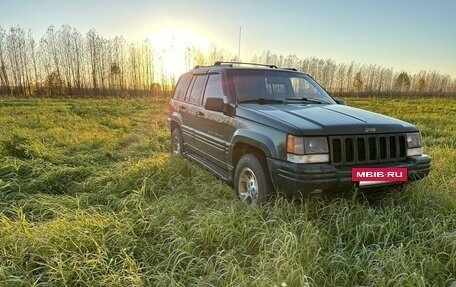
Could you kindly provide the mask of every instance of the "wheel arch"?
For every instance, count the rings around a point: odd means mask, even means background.
[[[277,153],[277,148],[272,139],[265,135],[257,132],[244,130],[245,131],[237,131],[233,138],[230,152],[231,156],[231,165],[235,168],[239,160],[244,154],[249,153],[253,153],[257,154],[261,156],[266,160],[267,157],[276,157],[278,152]]]
[[[176,120],[172,119],[170,122],[170,127],[171,135],[172,133],[176,128],[181,129],[180,126],[180,125]]]

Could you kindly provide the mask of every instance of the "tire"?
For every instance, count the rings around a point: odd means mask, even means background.
[[[234,187],[239,199],[247,205],[254,206],[267,202],[274,192],[274,190],[265,161],[259,156],[255,154],[245,154],[240,159],[235,170],[235,174]]]
[[[171,152],[176,155],[181,156],[183,155],[184,151],[184,146],[182,136],[180,131],[179,128],[175,128],[172,133],[171,140]]]

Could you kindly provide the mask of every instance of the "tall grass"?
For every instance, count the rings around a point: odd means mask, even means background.
[[[87,99],[71,100],[1,99],[0,104],[0,286],[454,286],[456,282],[456,141],[456,125],[452,119],[456,106],[455,99],[398,100],[370,99],[349,99],[350,105],[384,113],[416,123],[420,128],[425,139],[426,151],[433,157],[433,170],[428,178],[375,200],[361,196],[324,195],[293,202],[280,198],[261,208],[247,208],[237,201],[232,190],[198,165],[169,154],[169,134],[166,121],[166,102],[156,102],[146,99]]]

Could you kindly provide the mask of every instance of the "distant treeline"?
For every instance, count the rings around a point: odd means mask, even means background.
[[[64,95],[91,96],[117,95],[132,96],[156,94],[169,94],[176,80],[174,75],[168,72],[163,61],[163,51],[156,53],[149,40],[139,43],[129,43],[121,36],[105,38],[92,29],[84,35],[68,25],[63,25],[58,29],[51,25],[37,42],[33,37],[30,30],[26,31],[20,27],[12,27],[7,30],[0,27],[0,95],[39,96],[60,96]],[[338,63],[331,59],[306,58],[302,60],[295,55],[282,56],[266,51],[259,56],[255,56],[250,60],[254,62],[275,65],[279,67],[293,67],[310,75],[329,91],[341,95],[364,95],[368,94],[385,95],[421,95],[444,96],[456,95],[456,78],[452,79],[449,75],[433,71],[423,71],[413,74],[372,64],[348,63]],[[195,65],[209,65],[218,60],[237,60],[234,56],[214,46],[206,53],[194,47],[188,47],[184,53],[186,68],[189,69]]]
[[[386,68],[379,65],[369,64],[362,64],[353,62],[349,63],[338,63],[331,59],[325,59],[312,58],[300,59],[294,55],[285,56],[272,54],[268,51],[258,57],[256,56],[252,60],[264,63],[273,64],[280,67],[293,67],[310,75],[329,91],[341,95],[383,95],[387,96],[406,95],[420,95],[447,96],[456,95],[456,78],[452,79],[448,74],[444,74],[434,71],[424,71],[414,74],[410,74],[404,71],[397,72],[390,68]]]

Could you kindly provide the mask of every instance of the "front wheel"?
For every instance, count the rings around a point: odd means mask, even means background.
[[[270,179],[266,164],[263,158],[254,154],[245,154],[240,159],[235,170],[235,176],[234,187],[240,200],[248,205],[253,206],[266,202],[273,193],[274,189]]]
[[[179,129],[177,128],[175,128],[172,133],[171,142],[171,150],[173,154],[181,156],[182,154],[183,156],[183,141],[181,133]]]

